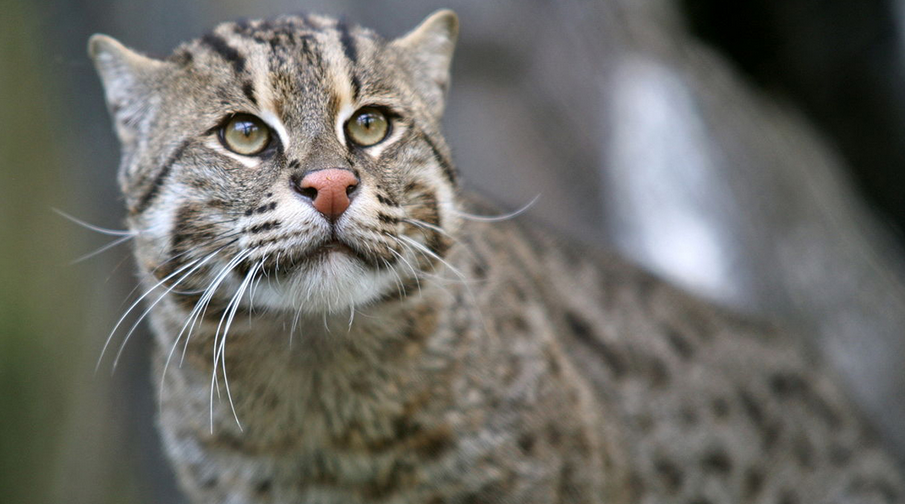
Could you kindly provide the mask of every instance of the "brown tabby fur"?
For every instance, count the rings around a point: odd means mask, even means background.
[[[313,15],[223,24],[204,37],[181,46],[165,61],[138,55],[107,36],[93,36],[90,46],[123,149],[120,177],[156,339],[161,427],[167,451],[186,493],[197,503],[744,503],[903,502],[903,479],[829,375],[794,336],[737,319],[694,299],[618,260],[511,222],[477,222],[470,214],[486,212],[460,191],[449,152],[439,129],[458,23],[454,13],[441,10],[404,37],[389,42],[368,29]],[[333,224],[291,189],[291,180],[312,170],[337,167],[355,172],[361,182],[349,209]],[[218,139],[219,128],[236,112],[259,116],[270,126],[273,145],[257,156],[231,153]],[[356,147],[345,138],[344,121],[362,105],[389,110],[393,128],[386,140],[370,148]]]

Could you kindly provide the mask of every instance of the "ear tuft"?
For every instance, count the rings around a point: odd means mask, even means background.
[[[435,107],[436,115],[441,115],[446,92],[449,86],[450,76],[450,67],[459,31],[458,17],[453,11],[445,9],[436,12],[430,15],[413,30],[404,36],[394,41],[394,45],[412,55],[415,60],[419,87],[426,93],[426,97]]]

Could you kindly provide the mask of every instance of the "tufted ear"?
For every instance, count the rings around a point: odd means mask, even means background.
[[[101,34],[95,34],[89,39],[88,48],[89,55],[93,60],[105,90],[105,96],[109,111],[115,122],[118,135],[123,143],[131,143],[136,133],[135,128],[148,108],[147,103],[153,94],[162,73],[167,66],[165,62],[144,56],[130,49],[111,37]]]
[[[436,116],[442,115],[446,94],[450,81],[450,67],[455,47],[459,27],[457,14],[450,10],[441,10],[432,14],[413,30],[404,36],[391,43],[409,54],[413,59],[416,66],[416,77],[418,87],[428,100]]]

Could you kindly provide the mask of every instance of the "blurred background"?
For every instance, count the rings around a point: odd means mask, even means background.
[[[90,33],[105,32],[150,55],[166,55],[180,42],[199,35],[220,21],[303,11],[341,15],[390,37],[401,35],[438,7],[452,7],[460,14],[462,29],[445,125],[454,155],[469,185],[516,209],[541,194],[530,215],[580,239],[617,249],[637,262],[714,301],[757,316],[778,319],[805,335],[834,367],[886,445],[905,462],[905,253],[905,0],[744,0],[450,1],[297,0],[221,1],[0,0],[0,377],[0,501],[12,503],[182,503],[157,445],[149,363],[149,340],[143,326],[130,341],[114,374],[110,357],[94,368],[107,334],[134,297],[133,265],[126,244],[74,265],[72,261],[113,239],[72,224],[52,211],[56,208],[96,225],[120,229],[124,211],[115,183],[118,149],[85,44]]]

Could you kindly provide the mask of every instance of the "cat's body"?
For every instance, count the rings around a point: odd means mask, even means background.
[[[457,192],[455,176],[439,127],[457,23],[452,13],[437,13],[405,38],[388,43],[369,31],[315,16],[226,24],[162,62],[136,55],[106,37],[91,43],[124,148],[121,178],[136,236],[136,253],[152,303],[163,438],[185,490],[198,503],[438,503],[820,502],[901,502],[904,488],[896,467],[876,445],[834,381],[792,336],[741,322],[689,297],[622,262],[505,222],[474,222],[463,217],[476,208]]]

